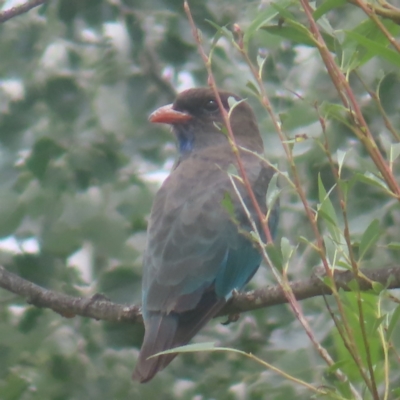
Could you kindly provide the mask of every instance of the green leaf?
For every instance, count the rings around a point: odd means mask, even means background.
[[[299,237],[299,241],[300,241],[308,245],[309,246],[313,247],[313,242],[311,241],[307,238],[303,236],[301,236]]]
[[[380,317],[375,318],[374,322],[371,328],[371,333],[375,332],[386,318],[387,316],[385,315],[383,315]]]
[[[393,143],[389,140],[388,136],[382,133],[382,134],[379,135],[379,139],[382,146],[384,148],[385,152],[389,153],[390,152],[390,148],[392,144]]]
[[[259,69],[258,70],[259,75],[261,78],[262,80],[264,68],[266,61],[267,63],[268,57],[265,57],[257,56],[257,61]]]
[[[393,250],[400,250],[400,242],[390,242],[387,246],[388,249]]]
[[[24,313],[18,326],[18,330],[26,334],[30,332],[36,327],[39,322],[40,318],[43,314],[43,310],[39,308],[33,307],[29,307]]]
[[[397,306],[391,317],[387,330],[387,340],[389,341],[392,335],[395,328],[398,324],[398,323],[400,316],[400,305],[398,306]]]
[[[152,358],[161,355],[168,354],[181,353],[204,352],[212,351],[213,352],[217,351],[220,352],[229,352],[236,353],[248,356],[249,354],[243,351],[234,348],[222,347],[216,347],[214,342],[206,342],[204,343],[192,344],[178,347],[161,352],[153,355],[148,358]]]
[[[341,173],[344,162],[347,152],[339,149],[337,151],[337,157],[338,167],[338,173],[340,177],[341,175]]]
[[[215,347],[215,342],[207,342],[203,343],[199,343],[182,346],[181,346],[161,352],[158,353],[148,358],[152,358],[157,356],[166,354],[183,353],[199,352],[210,351],[214,351],[219,348]]]
[[[223,200],[221,202],[222,207],[226,210],[231,218],[235,218],[235,211],[231,196],[229,192],[225,192]]]
[[[285,237],[282,237],[281,240],[281,248],[283,265],[286,266],[290,260],[293,254],[295,247],[296,246],[291,245],[290,241]]]
[[[310,33],[301,28],[297,25],[285,26],[287,25],[281,26],[273,25],[271,26],[265,26],[261,28],[269,33],[292,41],[299,44],[304,45],[311,47],[316,47],[316,43],[314,39]],[[327,46],[330,51],[334,51],[334,37],[325,33],[322,33],[323,38]]]
[[[336,362],[330,366],[326,368],[326,372],[329,373],[331,373],[337,371],[337,370],[342,368],[349,362],[346,360],[343,360]]]
[[[328,236],[324,236],[324,241],[326,254],[329,261],[330,265],[331,268],[335,266],[337,262],[338,254],[338,245]]]
[[[208,19],[204,20],[208,23],[217,30],[217,31],[213,39],[213,47],[215,46],[218,41],[221,37],[225,37],[229,40],[233,40],[234,39],[233,34],[226,26],[220,26],[213,21]]]
[[[230,175],[236,178],[241,179],[240,176],[239,172],[236,166],[232,162],[228,167],[226,172]]]
[[[247,101],[246,100],[246,99],[237,100],[232,96],[228,97],[229,112],[228,117],[230,118],[232,114],[232,113],[236,107],[240,104]]]
[[[320,276],[319,278],[328,288],[333,289],[334,285],[334,284],[331,278],[325,275],[326,276]]]
[[[0,190],[0,237],[5,237],[10,235],[14,233],[21,223],[23,219],[24,215],[24,208],[20,200],[18,195],[11,190],[5,188]]]
[[[321,5],[313,12],[313,16],[315,20],[316,21],[332,9],[341,7],[346,4],[347,4],[347,0],[326,0],[321,3]]]
[[[296,19],[294,15],[289,11],[286,9],[288,8],[283,6],[279,3],[271,3],[271,6],[276,9],[279,13],[279,15],[285,19],[285,22],[290,21],[295,21]]]
[[[26,393],[30,385],[28,379],[22,377],[18,371],[10,371],[10,373],[6,375],[7,380],[2,380],[1,391],[3,399],[11,400],[15,400],[22,399]]]
[[[347,270],[351,270],[353,269],[351,265],[348,263],[342,260],[337,263],[337,266],[343,268]]]
[[[344,198],[345,202],[347,202],[348,196],[349,191],[352,186],[352,182],[347,180],[342,180],[341,178],[338,182],[338,184],[340,188],[342,191]]]
[[[287,112],[279,114],[282,124],[283,130],[288,131],[295,129],[304,128],[318,121],[318,115],[315,109],[308,104],[304,102],[300,102],[292,106]]]
[[[358,173],[355,174],[354,179],[369,184],[369,185],[377,187],[386,191],[389,191],[387,184],[381,179],[376,176],[370,172],[366,171],[364,174]]]
[[[288,117],[287,113],[285,112],[281,112],[283,113],[279,113],[279,116],[278,114],[281,124],[285,124],[284,123]],[[287,142],[289,141],[284,141]]]
[[[281,192],[281,190],[278,185],[278,180],[279,174],[276,172],[271,179],[268,185],[266,197],[266,202],[268,209],[272,208],[276,202]]]
[[[378,295],[387,288],[379,282],[373,282],[371,283],[373,292],[377,295]]]
[[[351,383],[349,380],[343,381],[339,380],[336,375],[335,376],[333,373],[328,376],[327,377],[328,374],[325,375],[325,377],[329,383],[331,383],[335,388],[343,397],[342,398],[338,397],[342,400],[347,399],[355,399],[355,398],[352,391]],[[344,360],[343,362],[339,362],[334,365],[341,363],[341,368],[346,366],[350,366],[351,369],[352,365],[348,360]],[[327,398],[332,400],[337,398],[337,394],[336,396],[328,397]]]
[[[364,233],[361,239],[360,246],[360,251],[359,260],[360,260],[364,257],[366,253],[376,242],[378,240],[381,233],[379,227],[379,221],[376,219],[374,219],[367,228]]]
[[[326,224],[333,238],[338,242],[340,239],[337,229],[338,227],[338,222],[335,210],[322,182],[321,176],[319,173],[318,178],[318,187],[319,199],[320,203],[318,207],[318,216],[322,217],[328,224]]]
[[[353,292],[358,292],[360,291],[360,287],[358,281],[357,281],[354,279],[353,279],[349,281],[347,285],[349,289]]]
[[[324,118],[330,119],[334,119],[342,123],[350,128],[351,128],[351,124],[350,124],[348,119],[347,116],[349,114],[350,110],[341,105],[327,102],[324,101],[321,105],[320,110]]]
[[[390,146],[390,158],[389,156],[390,162],[393,162],[399,157],[400,153],[400,143],[395,143]]]
[[[388,43],[384,45],[379,43],[364,36],[354,31],[346,31],[346,35],[355,40],[359,44],[365,47],[368,51],[368,56],[364,56],[360,61],[357,66],[361,65],[368,61],[371,57],[376,55],[381,57],[398,67],[400,67],[400,54],[394,50],[387,48]]]
[[[34,143],[33,151],[28,159],[26,164],[35,176],[40,179],[43,179],[48,166],[50,161],[60,156],[65,150],[62,146],[59,145],[56,141],[51,138],[47,137],[42,137]]]
[[[251,81],[247,81],[246,86],[248,88],[254,93],[257,97],[261,95],[260,94],[258,89],[256,85],[252,82]]]
[[[342,68],[346,73],[364,64],[373,57],[392,52],[396,54],[395,52],[386,48],[388,46],[389,42],[385,35],[377,28],[374,21],[368,19],[363,21],[352,30],[350,31],[346,31],[346,37],[342,44],[342,61],[341,59]],[[393,21],[383,20],[382,22],[390,33],[395,36],[398,33],[400,28]]]
[[[258,15],[251,23],[244,33],[244,42],[246,49],[249,41],[254,34],[256,32],[264,25],[268,23],[279,14],[279,13],[273,3],[267,6],[267,8],[260,12]],[[281,10],[282,10],[288,7],[292,4],[292,0],[280,0],[279,4]]]
[[[274,244],[270,243],[268,243],[265,248],[268,255],[270,259],[273,264],[278,270],[282,271],[283,265],[282,253]]]

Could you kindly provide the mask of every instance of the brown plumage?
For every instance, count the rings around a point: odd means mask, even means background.
[[[191,89],[180,94],[172,106],[163,107],[152,114],[150,121],[157,123],[169,123],[176,135],[180,154],[173,170],[157,194],[152,209],[148,231],[148,242],[144,257],[143,298],[143,313],[146,333],[133,378],[145,383],[170,363],[176,354],[148,358],[156,353],[185,344],[214,316],[220,311],[235,289],[241,289],[255,273],[261,261],[260,254],[248,237],[238,231],[238,223],[243,230],[250,231],[250,225],[232,185],[227,172],[232,165],[238,167],[226,134],[222,129],[223,120],[212,89]],[[247,102],[241,102],[232,112],[231,123],[237,144],[257,153],[263,153],[263,144],[253,112]],[[273,170],[254,154],[241,150],[241,157],[261,210],[266,213],[265,198],[268,184],[273,174]],[[238,188],[254,219],[257,219],[253,207],[243,186],[238,182]],[[229,111],[228,98],[241,99],[232,93],[220,91],[223,106]],[[234,219],[221,203],[225,197],[230,196],[234,210]],[[276,217],[270,223],[270,229],[274,230]]]

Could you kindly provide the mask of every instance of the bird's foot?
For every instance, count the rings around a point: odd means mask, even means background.
[[[222,322],[222,325],[227,325],[233,322],[237,322],[238,321],[240,317],[240,313],[230,313],[232,314],[228,314],[227,320],[224,322]]]

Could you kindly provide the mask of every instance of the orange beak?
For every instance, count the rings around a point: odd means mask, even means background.
[[[170,104],[159,108],[152,113],[149,117],[149,121],[152,123],[163,123],[172,125],[181,123],[192,119],[192,116],[186,113],[174,110],[172,107],[172,104]]]

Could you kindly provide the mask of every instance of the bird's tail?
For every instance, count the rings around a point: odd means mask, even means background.
[[[196,308],[192,310],[179,314],[173,312],[169,314],[150,312],[145,320],[145,335],[138,362],[133,374],[133,379],[144,383],[152,379],[157,372],[165,368],[178,354],[169,354],[148,358],[155,354],[176,347],[186,345],[197,332],[214,316],[221,310],[226,303],[225,299],[217,299],[214,292],[209,292],[204,294]]]
[[[178,325],[178,315],[163,315],[158,313],[150,315],[146,323],[145,335],[137,364],[132,377],[135,380],[144,383],[152,379],[157,372],[165,368],[178,354],[171,354],[150,358],[153,355],[169,349],[173,346],[174,339]]]

